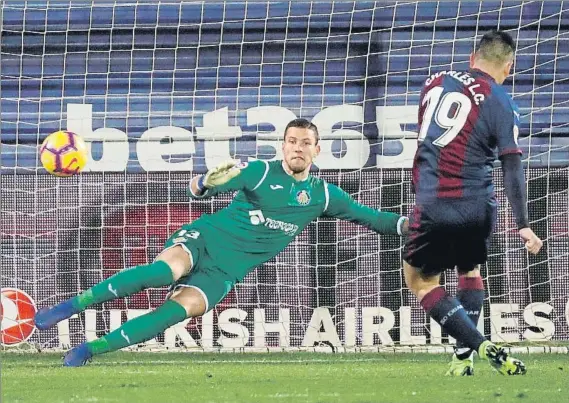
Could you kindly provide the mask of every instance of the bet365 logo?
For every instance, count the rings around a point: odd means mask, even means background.
[[[25,341],[33,334],[35,328],[34,323],[34,316],[37,310],[34,301],[27,293],[15,288],[2,288],[1,295],[0,315],[1,321],[1,344],[8,346],[16,345]]]

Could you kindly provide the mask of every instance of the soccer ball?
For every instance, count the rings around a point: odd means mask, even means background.
[[[75,133],[68,131],[58,131],[49,135],[43,142],[40,149],[40,159],[44,168],[51,174],[64,177],[71,176],[80,172],[86,164],[87,160],[87,148],[83,139]]]

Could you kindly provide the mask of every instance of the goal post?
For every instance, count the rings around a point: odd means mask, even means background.
[[[569,336],[569,192],[569,97],[569,37],[564,33],[569,23],[568,2],[299,1],[99,2],[1,2],[0,81],[1,186],[0,271],[2,290],[2,349],[20,351],[31,346],[42,350],[63,349],[96,338],[162,303],[167,289],[154,289],[98,306],[43,333],[29,325],[34,310],[70,297],[124,268],[150,261],[160,252],[165,239],[182,224],[226,206],[232,195],[190,202],[184,192],[192,175],[204,172],[226,158],[271,160],[280,157],[280,142],[285,125],[296,116],[310,119],[320,128],[322,153],[317,160],[315,174],[342,187],[362,203],[406,215],[415,201],[410,191],[410,168],[416,147],[418,99],[422,83],[430,74],[443,70],[466,70],[470,53],[484,32],[496,28],[508,30],[516,40],[517,52],[512,77],[504,84],[520,107],[519,140],[526,168],[530,222],[545,244],[541,254],[529,257],[519,239],[498,166],[494,173],[499,203],[499,221],[483,274],[487,294],[479,329],[493,341],[515,345],[523,351],[568,352]],[[322,351],[451,351],[452,339],[428,319],[404,283],[401,270],[402,239],[378,235],[354,224],[323,218],[309,225],[281,254],[247,276],[218,306],[203,317],[179,324],[134,350],[245,351],[315,350]],[[41,169],[37,152],[45,136],[57,130],[70,130],[87,140],[91,157],[85,172],[70,178],[54,178]],[[456,292],[457,276],[449,271],[442,278],[449,291]]]

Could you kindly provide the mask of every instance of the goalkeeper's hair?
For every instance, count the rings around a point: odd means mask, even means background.
[[[288,129],[292,127],[295,128],[300,128],[312,130],[314,134],[316,142],[317,145],[319,141],[319,135],[318,130],[315,124],[312,123],[306,119],[301,118],[297,118],[289,122],[286,127],[284,133],[284,138],[282,139],[286,140],[286,135],[288,131]]]
[[[496,65],[501,65],[513,60],[516,48],[515,43],[511,36],[506,32],[498,30],[493,30],[488,32],[483,36],[478,45],[476,51],[477,56]]]

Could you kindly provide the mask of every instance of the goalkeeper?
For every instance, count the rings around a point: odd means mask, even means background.
[[[188,193],[193,198],[212,197],[222,192],[239,191],[230,205],[212,215],[204,215],[192,223],[184,225],[167,240],[164,251],[151,263],[123,270],[80,294],[53,307],[39,310],[35,318],[36,327],[41,330],[47,329],[92,305],[127,296],[151,287],[172,286],[169,298],[155,310],[126,322],[121,327],[98,339],[80,344],[68,352],[64,359],[64,366],[82,366],[93,356],[118,350],[153,338],[166,329],[187,318],[201,316],[221,301],[237,283],[256,267],[268,261],[281,251],[312,221],[321,215],[348,220],[365,226],[381,234],[401,235],[407,231],[408,219],[397,214],[378,211],[358,203],[341,189],[309,174],[311,164],[320,151],[318,130],[315,125],[304,119],[295,119],[288,124],[285,130],[282,148],[284,159],[270,162],[259,160],[237,165],[233,162],[223,163],[205,175],[192,178]]]

